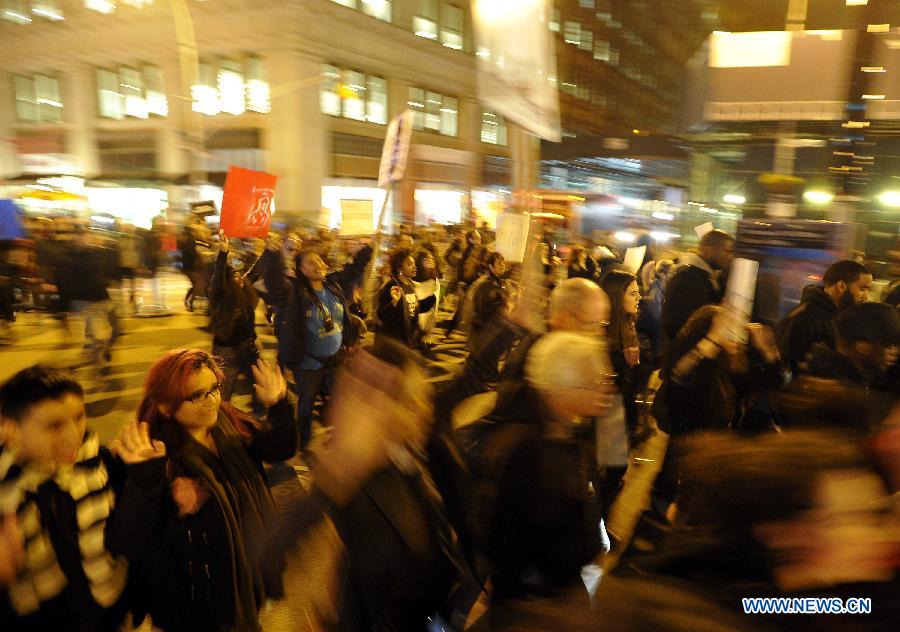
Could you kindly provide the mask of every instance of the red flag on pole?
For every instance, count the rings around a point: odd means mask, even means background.
[[[277,176],[263,172],[248,170],[230,165],[224,188],[220,225],[227,236],[247,238],[264,237],[268,234],[271,222],[272,205]]]

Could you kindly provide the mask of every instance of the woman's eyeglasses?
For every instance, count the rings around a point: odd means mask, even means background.
[[[204,403],[209,397],[216,396],[220,396],[221,392],[222,384],[216,383],[212,388],[207,391],[197,391],[186,398],[187,400],[196,405]]]

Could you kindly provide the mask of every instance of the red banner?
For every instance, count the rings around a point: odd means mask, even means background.
[[[220,225],[228,237],[240,237],[245,238],[266,237],[270,228],[273,200],[277,176],[263,172],[249,170],[229,165],[229,170],[226,178],[222,205]]]

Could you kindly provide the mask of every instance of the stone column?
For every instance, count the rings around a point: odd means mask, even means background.
[[[321,188],[327,175],[331,172],[330,163],[332,159],[331,144],[327,133],[326,116],[320,112],[319,91],[322,61],[290,50],[273,54],[264,60],[272,92],[272,111],[267,116],[267,125],[263,132],[263,144],[267,157],[267,170],[279,177],[276,190],[276,205],[279,213],[284,212],[318,223],[321,210]]]
[[[15,136],[14,124],[16,119],[14,85],[13,76],[7,72],[0,72],[0,102],[6,105],[0,108],[0,180],[6,177],[18,176],[21,170],[17,154],[17,150],[13,140]]]
[[[63,105],[63,117],[67,125],[65,144],[67,153],[73,156],[88,178],[101,174],[101,167],[96,135],[96,103],[94,70],[90,65],[72,65],[65,70],[65,74],[60,77],[61,81],[60,89]]]

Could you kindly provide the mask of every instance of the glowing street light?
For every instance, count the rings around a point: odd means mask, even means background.
[[[737,194],[727,194],[723,197],[723,201],[729,204],[740,205],[745,204],[746,200],[745,196]]]
[[[834,199],[834,195],[830,192],[817,190],[809,190],[804,193],[804,199],[810,203],[820,205],[829,204]]]
[[[900,191],[887,191],[882,193],[879,197],[879,201],[886,206],[895,207],[900,207]]]

